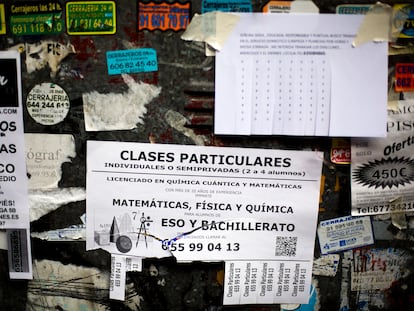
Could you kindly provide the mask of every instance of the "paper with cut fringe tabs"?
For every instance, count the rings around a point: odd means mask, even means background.
[[[352,43],[364,18],[362,15],[306,14],[281,14],[276,17],[272,14],[248,13],[238,15],[239,19],[223,46],[216,56],[215,134],[244,135],[288,135],[311,136],[364,137],[382,137],[386,135],[387,80],[388,62],[388,42],[369,42],[353,47]]]
[[[253,259],[257,260],[306,261],[311,265],[318,207],[322,161],[322,153],[309,151],[274,150],[177,145],[95,141],[87,141],[87,222],[86,243],[87,249],[101,248],[113,254],[146,257],[160,257],[175,256],[178,261],[202,260],[211,261]]]

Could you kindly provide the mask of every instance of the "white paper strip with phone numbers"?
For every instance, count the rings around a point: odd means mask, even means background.
[[[225,263],[224,289],[223,301],[223,305],[250,304],[296,303],[308,303],[311,282],[312,262],[306,261],[247,261],[230,261]]]

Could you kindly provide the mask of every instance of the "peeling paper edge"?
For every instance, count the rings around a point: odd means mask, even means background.
[[[313,264],[312,274],[315,276],[327,276],[332,277],[336,276],[337,273],[339,268],[340,260],[340,255],[338,254],[326,254],[328,255],[323,255],[320,257],[316,259],[314,259]]]
[[[56,188],[41,190],[29,190],[28,192],[30,212],[30,222],[34,221],[64,205],[74,202],[86,200],[86,190],[83,188],[71,187],[73,188]]]
[[[86,241],[86,213],[85,213],[79,217],[83,224],[76,224],[66,228],[50,230],[41,232],[32,232],[30,237],[37,238],[42,240],[51,241]],[[54,235],[54,236],[58,235],[60,239],[52,238],[50,237]],[[69,235],[72,234],[72,236]]]
[[[50,72],[50,77],[55,78],[60,68],[63,61],[68,55],[77,53],[74,46],[68,41],[67,43],[62,43],[58,41],[48,40],[41,40],[34,43],[25,43],[23,51],[18,44],[17,46],[19,52],[26,52],[26,57],[25,62],[28,75],[29,74],[45,68],[49,68]],[[46,46],[49,44],[53,44],[60,49],[65,46],[65,49],[61,51],[53,53],[45,52]],[[37,54],[38,57],[32,57],[33,54]]]
[[[95,267],[89,267],[71,263],[66,264],[59,261],[46,259],[35,259],[33,262],[33,271],[34,276],[33,280],[29,282],[28,286],[34,290],[28,290],[26,300],[26,311],[35,311],[39,310],[39,305],[45,306],[53,306],[55,310],[67,310],[65,306],[71,306],[68,310],[89,310],[102,311],[108,309],[104,302],[107,298],[109,294],[109,272]],[[60,289],[55,289],[51,286],[43,283],[43,280],[48,279],[53,275],[55,276],[53,284],[59,284]],[[87,290],[80,284],[88,284]],[[67,290],[65,295],[63,290]]]
[[[57,153],[59,149],[62,156],[61,160],[52,160],[53,164],[48,164],[54,168],[48,170],[56,173],[56,176],[52,177],[44,177],[40,176],[34,177],[28,179],[28,189],[31,190],[33,189],[42,190],[50,189],[58,187],[58,184],[62,177],[62,167],[64,163],[71,163],[76,156],[76,150],[75,139],[72,134],[56,134],[34,133],[24,133],[26,152],[27,157],[28,155],[28,150],[36,149],[36,143],[43,147],[50,146],[48,151],[52,150]],[[30,174],[39,170],[38,168],[32,168],[28,165],[29,160],[26,160],[27,169],[27,173]],[[30,160],[30,164],[32,167],[39,163]]]
[[[391,34],[391,25],[392,15],[393,11],[390,5],[378,2],[369,9],[362,22],[357,33],[357,34],[352,43],[352,47],[356,47],[364,43],[371,42],[389,42]]]
[[[391,215],[391,220],[393,225],[400,230],[404,230],[408,228],[408,225],[406,215],[404,211],[399,211],[395,212],[395,211],[390,213]],[[402,204],[403,202],[403,197],[400,196],[391,201],[390,202],[390,203],[395,204]]]
[[[185,126],[188,122],[188,120],[184,116],[177,112],[172,110],[169,110],[165,113],[164,117],[167,122],[171,127],[180,132],[187,137],[193,140],[193,141],[196,145],[200,145],[203,146],[208,141],[206,137],[202,135],[198,135],[193,131],[195,130],[185,127]]]
[[[341,264],[342,276],[341,274],[340,293],[340,305],[339,310],[341,311],[345,311],[350,310],[349,305],[350,281],[351,283],[351,264],[353,259],[352,258],[352,250],[348,250],[343,253],[343,255]]]
[[[31,233],[31,237],[36,238],[47,241],[54,242],[78,241],[86,241],[86,228],[75,228],[67,227],[67,228],[51,230],[47,231],[39,232],[33,232]],[[56,238],[57,235],[60,238]]]
[[[7,237],[6,230],[1,230],[0,233],[0,249],[5,250],[9,249],[8,248],[7,243]]]
[[[183,40],[188,41],[205,42],[210,47],[217,51],[221,50],[227,39],[237,24],[240,18],[238,14],[216,11],[200,14],[195,13],[190,23],[180,38]],[[203,25],[215,25],[215,33],[209,33],[205,31]],[[211,51],[206,52],[211,54]]]
[[[161,92],[162,88],[158,86],[140,81],[135,81],[134,78],[127,74],[121,74],[123,80],[128,87],[128,90],[122,93],[100,93],[96,91],[87,92],[82,94],[85,129],[87,132],[102,131],[130,130],[137,128],[137,124],[144,124],[144,119],[147,112],[146,106],[154,100]],[[116,122],[105,120],[101,115],[110,114],[114,111],[112,105],[115,101],[119,109],[121,99],[123,104],[136,113],[136,119],[132,120],[124,120],[121,124],[119,117]],[[137,98],[141,101],[140,103],[134,102],[128,102],[128,99],[133,97]],[[101,102],[92,101],[88,98],[94,98],[100,96]],[[112,99],[108,99],[108,101],[102,102],[104,98],[108,98],[113,97]]]

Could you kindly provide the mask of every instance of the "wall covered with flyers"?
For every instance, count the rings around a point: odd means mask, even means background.
[[[414,65],[412,61],[414,2],[338,1],[181,0],[142,1],[0,0],[0,263],[0,298],[3,308],[13,310],[190,310],[195,311],[246,310],[409,310],[414,297],[412,244],[414,224],[414,117]]]

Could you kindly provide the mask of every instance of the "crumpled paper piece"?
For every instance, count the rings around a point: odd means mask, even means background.
[[[70,54],[77,53],[73,45],[69,43],[65,44],[50,40],[45,40],[33,44],[25,43],[26,61],[26,67],[29,74],[37,70],[40,70],[48,65],[51,71],[50,74],[51,78],[54,78],[60,67],[61,62],[65,58]]]
[[[143,124],[143,115],[147,112],[146,105],[161,93],[161,88],[151,84],[147,84],[141,81],[137,82],[129,75],[123,73],[122,78],[129,88],[127,92],[123,93],[114,93],[102,94],[95,91],[83,94],[83,106],[85,121],[85,127],[87,131],[100,131],[129,130],[135,128],[137,123]]]

